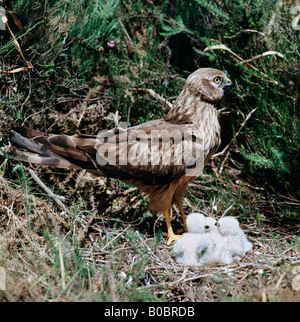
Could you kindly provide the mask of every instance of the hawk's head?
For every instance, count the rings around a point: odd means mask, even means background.
[[[194,95],[201,95],[204,100],[213,101],[220,99],[223,95],[223,90],[225,86],[233,85],[232,83],[225,73],[219,70],[210,68],[201,68],[192,73],[187,79],[185,85],[189,90],[193,92]]]

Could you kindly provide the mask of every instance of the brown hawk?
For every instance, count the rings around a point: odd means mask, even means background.
[[[169,112],[163,119],[149,121],[127,129],[116,128],[99,132],[98,135],[88,135],[78,134],[70,136],[64,135],[45,134],[22,127],[16,127],[11,133],[11,145],[7,149],[8,154],[17,160],[64,168],[84,169],[97,175],[119,179],[127,183],[135,185],[149,197],[149,206],[152,211],[164,213],[167,228],[168,244],[180,237],[173,232],[169,216],[169,210],[174,203],[178,205],[182,218],[185,232],[187,231],[185,216],[183,208],[183,199],[188,183],[200,173],[220,144],[220,128],[214,103],[222,97],[224,87],[232,84],[224,72],[210,68],[203,68],[197,70],[188,77],[182,91],[179,95]]]

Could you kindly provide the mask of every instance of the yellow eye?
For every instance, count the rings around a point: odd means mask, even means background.
[[[216,77],[215,76],[214,81],[216,84],[220,83],[221,79],[220,77]]]

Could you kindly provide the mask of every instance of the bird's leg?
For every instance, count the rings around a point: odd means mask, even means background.
[[[183,207],[182,201],[177,203],[179,208],[183,223],[184,228],[184,232],[188,232],[188,231],[186,223],[186,218]]]
[[[179,208],[180,213],[182,218],[184,229],[180,229],[175,232],[178,234],[180,234],[184,232],[188,232],[187,226],[186,223],[186,217],[184,212],[182,200],[178,200],[177,198],[176,202]]]
[[[164,213],[166,223],[167,227],[167,235],[168,239],[167,241],[167,245],[169,245],[174,241],[175,241],[181,237],[181,235],[175,235],[172,228],[170,220],[169,211],[170,210],[165,210]]]

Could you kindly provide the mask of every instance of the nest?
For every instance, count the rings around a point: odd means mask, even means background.
[[[0,175],[0,197],[3,202],[0,208],[2,265],[7,269],[7,291],[0,294],[3,301],[34,301],[38,300],[57,301],[99,300],[106,301],[159,300],[173,302],[216,301],[230,301],[234,300],[255,301],[300,301],[299,291],[295,290],[293,268],[300,266],[300,256],[295,237],[284,229],[272,228],[267,225],[260,226],[254,221],[241,225],[254,247],[242,260],[231,265],[205,265],[200,267],[179,265],[174,259],[171,247],[166,246],[160,235],[159,224],[154,225],[154,236],[143,234],[137,229],[136,222],[130,223],[119,219],[99,214],[96,210],[76,212],[71,208],[67,214],[50,198],[41,198],[29,193],[30,209],[28,209],[28,198],[21,187],[16,186]],[[86,198],[90,198],[97,184],[105,185],[102,179],[81,175],[75,189],[81,189]],[[135,194],[135,190],[130,190],[128,194]]]

